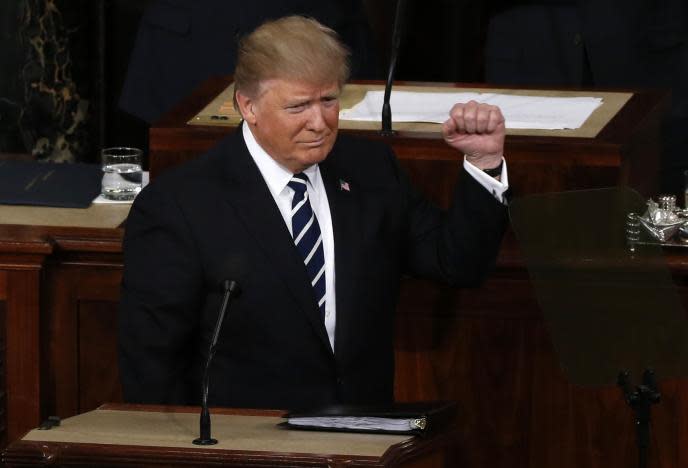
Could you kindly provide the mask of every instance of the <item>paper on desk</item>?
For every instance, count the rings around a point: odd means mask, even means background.
[[[504,114],[507,128],[520,129],[579,129],[585,121],[602,102],[602,98],[590,97],[554,97],[465,92],[461,93],[437,93],[393,91],[391,96],[392,118],[394,122],[427,122],[442,123],[448,118],[449,112],[454,103],[473,100],[499,106]],[[384,93],[380,91],[368,91],[363,100],[350,109],[341,111],[339,116],[343,120],[368,121],[380,121]]]

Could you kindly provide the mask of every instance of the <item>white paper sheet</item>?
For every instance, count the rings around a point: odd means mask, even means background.
[[[602,98],[592,97],[549,97],[499,94],[495,93],[435,93],[399,91],[393,91],[391,98],[392,118],[393,122],[421,122],[442,123],[447,119],[451,108],[457,102],[475,101],[499,106],[504,114],[507,128],[520,129],[575,129],[580,128],[593,111],[602,104]],[[361,102],[352,108],[340,112],[340,118],[344,120],[367,121],[380,121],[384,92],[380,91],[369,91]]]

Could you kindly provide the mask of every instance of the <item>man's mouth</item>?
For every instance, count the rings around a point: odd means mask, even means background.
[[[310,147],[316,147],[320,146],[325,142],[326,138],[325,136],[324,136],[320,138],[301,142],[301,144]]]

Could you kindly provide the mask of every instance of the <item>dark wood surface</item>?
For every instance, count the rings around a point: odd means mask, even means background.
[[[288,467],[300,466],[341,468],[348,467],[448,468],[455,466],[447,457],[447,451],[453,439],[452,434],[455,428],[450,427],[428,437],[412,437],[405,441],[391,446],[382,456],[372,456],[310,453],[283,453],[271,451],[247,451],[192,447],[173,448],[126,445],[109,445],[86,443],[35,441],[20,440],[10,445],[2,454],[4,466],[11,467],[40,466],[48,464],[52,466],[72,466],[76,464],[90,466],[133,466],[138,467],[173,466]],[[106,405],[102,409],[132,411],[197,412],[199,408],[121,405]],[[281,416],[284,412],[272,410],[246,410],[214,409],[213,414],[236,414],[256,416]],[[338,436],[331,433],[332,438]]]
[[[81,391],[88,392],[87,387],[81,386],[72,377],[79,375],[74,365],[79,355],[79,344],[70,325],[79,323],[83,298],[100,293],[106,295],[111,309],[118,299],[122,265],[121,252],[122,230],[108,230],[0,225],[0,311],[4,311],[5,350],[3,354],[6,410],[6,426],[8,440],[16,440],[50,414],[76,414],[79,405],[70,405],[71,400],[79,397]],[[104,268],[115,272],[110,281],[102,272]],[[104,358],[95,353],[90,357],[95,365]],[[79,272],[76,276],[65,275],[61,271],[71,269]],[[110,346],[114,341],[114,327],[108,331]],[[110,379],[116,379],[116,368],[111,367],[106,372],[115,373]],[[104,356],[112,356],[115,349],[109,348]],[[80,288],[84,292],[81,296],[72,292]],[[92,391],[103,392],[101,381],[97,389]],[[112,360],[101,362],[113,364]]]
[[[6,411],[4,424],[8,440],[13,440],[27,430],[26,422],[36,423],[40,417],[40,387],[39,306],[40,297],[39,290],[40,270],[46,254],[50,251],[50,246],[30,229],[19,227],[9,230],[0,243],[0,268],[2,273],[4,288],[4,327],[5,332],[3,368],[5,372],[4,384]]]
[[[0,446],[4,447],[7,443],[7,420],[6,363],[6,342],[7,344],[6,329],[7,309],[6,305],[8,296],[7,283],[8,274],[4,271],[0,271]]]
[[[666,104],[664,92],[644,90],[635,92],[629,101],[595,138],[582,138],[508,135],[505,144],[510,184],[518,194],[535,193],[613,186],[619,184],[629,185],[645,195],[654,193],[657,179],[659,155],[659,114]],[[231,82],[230,76],[209,79],[150,129],[150,169],[152,178],[171,167],[202,154],[234,129],[230,127],[185,125]],[[444,203],[449,199],[457,168],[457,154],[443,142],[439,134],[402,132],[393,137],[381,137],[377,132],[342,130],[368,138],[385,140],[393,147],[400,161],[419,187],[434,199]],[[442,84],[448,86],[482,87],[488,88],[482,84]]]

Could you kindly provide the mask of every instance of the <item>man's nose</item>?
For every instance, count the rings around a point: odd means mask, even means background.
[[[315,131],[319,131],[325,129],[326,125],[324,115],[324,110],[321,104],[315,104],[310,107],[309,111],[308,128]]]

